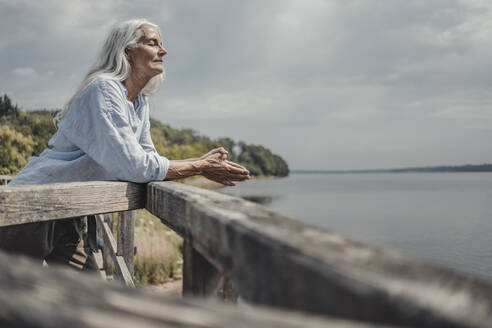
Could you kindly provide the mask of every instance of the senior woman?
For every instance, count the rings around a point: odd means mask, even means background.
[[[157,153],[150,136],[149,109],[148,99],[161,85],[164,72],[163,57],[167,52],[163,47],[158,26],[143,19],[124,21],[114,27],[110,33],[96,62],[87,74],[79,89],[55,119],[58,129],[48,144],[52,149],[47,149],[38,157],[32,157],[26,166],[15,176],[9,185],[35,184],[78,181],[115,180],[143,183],[154,181],[169,180],[199,175],[226,185],[234,185],[235,181],[249,180],[249,172],[243,167],[226,159],[227,151],[221,147],[213,150],[197,159],[169,160]],[[96,270],[97,266],[93,257],[95,235],[93,218],[89,218],[89,224],[82,218],[35,223],[0,229],[0,248],[12,252],[26,254],[51,263],[64,263],[81,270]]]

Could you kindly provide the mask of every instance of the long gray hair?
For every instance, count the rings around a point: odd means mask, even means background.
[[[160,32],[159,27],[145,19],[134,19],[122,22],[114,26],[105,42],[101,51],[98,57],[86,75],[78,89],[61,111],[56,114],[54,120],[55,126],[61,121],[68,111],[73,100],[79,93],[86,86],[97,77],[103,75],[117,80],[122,82],[128,78],[131,72],[131,67],[129,62],[126,57],[126,51],[135,47],[143,34],[140,28],[145,24],[153,26]],[[145,96],[150,96],[158,90],[164,79],[164,72],[149,80],[141,92]]]

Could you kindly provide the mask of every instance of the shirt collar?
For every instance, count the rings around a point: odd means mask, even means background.
[[[138,93],[134,103],[133,105],[135,110],[138,111],[142,106],[144,104],[143,97],[142,92]],[[125,86],[122,82],[117,80],[118,83],[125,96],[125,98],[128,102],[132,103],[131,102],[127,100],[128,92],[127,88]]]

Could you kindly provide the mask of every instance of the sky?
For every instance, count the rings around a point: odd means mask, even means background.
[[[126,19],[144,17],[160,26],[164,45],[169,53],[164,57],[166,79],[162,89],[151,98],[151,116],[176,128],[190,128],[213,138],[227,136],[236,141],[264,145],[284,158],[292,169],[363,169],[492,163],[492,1],[484,0],[343,0],[271,0],[225,1],[214,0],[136,1],[114,0],[56,1],[0,0],[0,94],[6,93],[24,110],[61,108],[72,95],[95,59],[112,25]]]

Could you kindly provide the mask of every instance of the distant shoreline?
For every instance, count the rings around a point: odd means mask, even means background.
[[[389,169],[376,169],[354,170],[291,170],[291,173],[296,174],[351,174],[374,173],[418,173],[459,172],[492,172],[492,164],[482,164],[478,165],[447,166],[418,167],[397,168]]]

